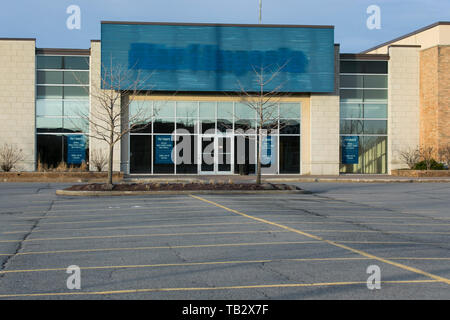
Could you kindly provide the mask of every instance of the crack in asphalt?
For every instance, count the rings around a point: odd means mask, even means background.
[[[22,238],[17,241],[19,241],[14,252],[6,258],[0,266],[0,271],[4,271],[17,255],[23,248],[24,241],[27,240],[38,225],[41,219],[43,218],[51,211],[54,204],[54,200],[51,200],[51,202],[48,208],[45,212],[40,218],[33,220],[34,222],[30,229]],[[5,275],[5,273],[0,273],[0,281]]]

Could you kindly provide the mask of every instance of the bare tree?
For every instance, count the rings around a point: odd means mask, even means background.
[[[420,158],[424,161],[426,166],[427,170],[430,170],[433,162],[434,148],[433,146],[421,146],[419,149]]]
[[[281,99],[287,96],[287,94],[281,92],[284,82],[280,82],[278,85],[274,85],[275,80],[280,76],[280,74],[287,63],[283,65],[253,67],[254,79],[259,92],[251,92],[246,90],[239,81],[241,103],[245,104],[252,110],[256,112],[257,121],[256,126],[256,134],[258,138],[257,162],[256,175],[256,183],[261,185],[261,166],[263,139],[267,137],[267,133],[277,129],[280,130],[278,126],[279,120],[278,106]],[[274,87],[268,91],[267,87]]]
[[[439,153],[440,161],[445,163],[450,170],[450,143],[445,146],[444,146],[439,149]]]
[[[22,151],[22,150],[11,144],[5,143],[0,147],[0,167],[3,171],[8,172],[12,170],[17,164],[19,162],[23,160],[24,158]]]
[[[409,169],[413,169],[415,165],[419,162],[421,156],[420,153],[419,148],[415,147],[417,148],[411,148],[399,151],[399,154],[401,159],[404,163],[408,165]]]
[[[103,171],[104,167],[106,166],[108,162],[108,158],[106,154],[101,150],[93,150],[91,156],[90,161],[97,170],[99,172]]]
[[[150,123],[156,112],[155,108],[146,108],[143,100],[137,97],[150,94],[148,90],[143,90],[147,87],[147,82],[151,76],[142,79],[140,71],[127,68],[119,64],[112,64],[112,58],[109,66],[102,65],[102,72],[99,85],[91,81],[90,93],[92,106],[91,111],[84,111],[79,110],[78,115],[84,122],[89,124],[89,132],[85,135],[104,142],[108,145],[107,178],[107,187],[112,189],[113,183],[112,177],[113,173],[113,166],[114,146],[118,142],[127,134],[136,128],[145,129]]]

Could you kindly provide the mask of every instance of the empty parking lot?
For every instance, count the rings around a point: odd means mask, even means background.
[[[52,184],[0,184],[0,298],[5,299],[308,299],[450,299],[450,185],[433,183],[409,184],[298,184],[314,194],[254,195],[208,195],[97,197],[88,198],[55,196],[55,190],[64,185]],[[381,289],[368,290],[366,267],[377,265],[381,272]],[[66,273],[67,267],[76,265],[81,268],[81,289],[68,289],[66,282],[70,274]]]

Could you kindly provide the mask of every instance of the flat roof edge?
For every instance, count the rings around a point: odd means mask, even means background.
[[[285,24],[287,25],[281,24],[244,24],[210,23],[199,23],[177,22],[147,22],[125,21],[101,21],[101,24],[119,24],[142,25],[153,25],[176,26],[209,26],[232,27],[269,27],[302,28],[310,28],[329,29],[333,29],[336,27],[329,25],[297,25]]]
[[[0,37],[0,41],[36,41],[36,38],[12,38]]]
[[[340,54],[340,59],[343,60],[389,60],[390,58],[391,57],[387,54],[361,54],[347,53],[344,53]]]
[[[406,38],[417,34],[430,29],[436,27],[440,25],[450,25],[450,21],[440,21],[419,29],[407,34],[394,39],[376,46],[366,50],[365,50],[359,53],[364,54],[365,54],[369,52],[380,48],[388,45]]]
[[[47,54],[66,55],[90,55],[90,49],[75,49],[55,48],[36,48],[36,54]]]

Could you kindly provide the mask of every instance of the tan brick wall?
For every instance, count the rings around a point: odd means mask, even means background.
[[[438,64],[438,58],[439,52],[438,47],[434,47],[420,52],[420,58],[420,146],[432,146],[436,147],[438,144],[438,113],[439,99],[438,95],[439,91],[438,72],[439,65]]]
[[[420,74],[420,146],[432,146],[435,150],[435,155],[436,159],[438,149],[450,143],[450,74],[450,46],[437,46],[421,51]]]
[[[450,45],[448,46],[440,46],[439,49],[439,97],[438,120],[438,130],[439,134],[438,143],[438,148],[445,146],[450,144]]]
[[[32,171],[35,169],[35,40],[0,40],[0,124],[0,144],[7,143],[12,144],[21,149],[24,155],[24,160],[18,164],[17,170]]]

